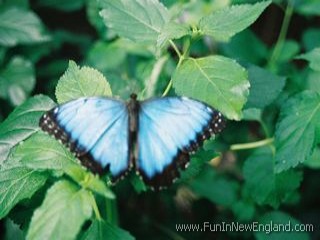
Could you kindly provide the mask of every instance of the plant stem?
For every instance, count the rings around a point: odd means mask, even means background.
[[[249,143],[239,144],[234,144],[230,146],[230,150],[240,150],[256,148],[271,144],[274,140],[274,138],[269,138],[259,141]]]
[[[165,55],[158,59],[154,65],[153,69],[148,80],[147,81],[147,86],[144,90],[142,95],[144,96],[142,97],[148,98],[152,96],[153,96],[155,90],[156,84],[163,68],[165,64],[169,58],[168,55]]]
[[[172,47],[175,51],[179,58],[180,59],[182,55],[175,43],[171,40],[169,40],[169,42]]]
[[[90,190],[91,204],[93,209],[95,213],[96,217],[98,220],[102,220],[102,218],[99,211],[96,201],[91,191]]]
[[[183,54],[181,54],[174,42],[171,40],[170,39],[170,43],[173,48],[176,52],[179,58],[179,60],[176,69],[178,69],[182,63],[184,59],[188,57],[189,56],[190,44],[190,38],[187,38],[184,43],[183,48]],[[169,92],[173,84],[172,78],[171,78],[165,90],[162,95],[162,97],[166,96]]]
[[[288,1],[288,4],[286,8],[284,17],[280,32],[275,46],[271,56],[269,60],[267,66],[268,64],[269,68],[273,68],[274,65],[278,59],[281,52],[283,48],[284,43],[288,30],[289,25],[293,12],[293,6],[291,2],[292,1]]]

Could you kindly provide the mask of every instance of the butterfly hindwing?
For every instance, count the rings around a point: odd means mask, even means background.
[[[143,102],[140,104],[138,134],[138,151],[136,163],[137,170],[142,176],[145,182],[155,188],[159,188],[163,186],[167,186],[171,184],[173,180],[179,176],[178,168],[184,168],[189,161],[189,153],[195,151],[202,143],[206,139],[212,135],[220,132],[224,127],[225,123],[223,118],[220,113],[201,102],[187,98],[169,97],[165,98],[160,98]]]
[[[129,139],[128,124],[129,118],[127,108],[125,103],[120,101],[108,98],[90,97],[92,98],[82,98],[66,103],[55,108],[50,111],[43,116],[40,121],[40,125],[43,130],[53,135],[69,147],[83,163],[92,170],[96,172],[102,173],[106,167],[108,168],[114,181],[129,169]]]

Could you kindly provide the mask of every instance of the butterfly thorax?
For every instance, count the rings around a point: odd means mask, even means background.
[[[133,93],[132,95],[131,93],[130,99],[127,105],[128,110],[129,114],[128,113],[129,119],[129,138],[130,160],[131,166],[135,165],[135,161],[137,158],[137,141],[138,123],[139,121],[138,116],[140,105],[139,106],[139,101],[137,99],[137,95]]]

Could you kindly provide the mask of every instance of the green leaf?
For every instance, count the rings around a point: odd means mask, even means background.
[[[22,141],[29,137],[39,129],[39,125],[38,123],[41,116],[44,112],[54,107],[55,105],[51,99],[45,96],[40,95],[35,97],[31,98],[21,105],[14,110],[5,121],[0,124],[0,165],[5,160],[6,160],[12,148]]]
[[[75,239],[84,222],[92,216],[92,207],[91,203],[92,197],[90,193],[84,189],[79,189],[79,187],[66,180],[62,180],[57,182],[49,189],[41,206],[35,211],[31,221],[27,235],[27,239],[31,240],[40,239]]]
[[[115,199],[115,195],[114,194],[106,185],[106,183],[101,180],[98,175],[94,175],[92,172],[88,171],[85,170],[82,166],[78,165],[68,165],[64,170],[69,176],[85,189],[89,189],[109,199]]]
[[[61,175],[66,168],[77,163],[72,153],[68,150],[60,143],[52,137],[47,134],[43,132],[38,132],[34,134],[24,142],[23,142],[16,147],[11,157],[18,159],[21,163],[29,168],[37,170],[37,171],[52,170],[55,172],[55,175]]]
[[[317,0],[298,0],[294,1],[295,5],[294,4],[295,11],[299,12],[301,14],[308,16],[316,15],[320,15],[320,2]]]
[[[94,69],[86,67],[79,68],[74,61],[70,61],[69,66],[67,70],[61,78],[60,78],[56,88],[56,97],[59,104],[82,97],[97,96],[110,96],[111,92],[110,85],[104,77],[100,72]]]
[[[316,147],[313,152],[311,156],[303,163],[310,168],[317,169],[319,169],[320,167],[320,148],[318,147]]]
[[[100,9],[99,4],[97,0],[87,0],[86,3],[86,10],[87,18],[90,23],[97,31],[100,37],[104,39],[109,39],[107,28],[104,23],[103,20],[99,14]]]
[[[274,171],[274,160],[272,152],[270,148],[263,148],[254,152],[246,161],[243,168],[243,172],[245,180],[245,183],[252,198],[259,204],[266,204],[270,205],[274,207],[278,207],[280,203],[285,201],[299,186],[301,181],[302,181],[302,177],[300,173],[291,170],[277,174]]]
[[[39,189],[43,186],[47,179],[47,175],[25,167],[21,165],[17,164],[13,164],[8,161],[6,163],[1,165],[0,172],[0,219],[7,215],[12,208],[19,202],[24,199],[29,198]]]
[[[287,40],[285,41],[284,41],[280,52],[276,60],[277,60],[277,63],[286,63],[293,59],[299,52],[300,50],[300,46],[298,42],[291,40]]]
[[[256,121],[261,121],[262,117],[262,110],[257,108],[248,108],[243,110],[243,120]]]
[[[265,231],[255,232],[254,234],[257,240],[278,240],[280,239],[283,240],[306,240],[310,239],[306,232],[300,232],[294,230],[295,225],[300,224],[300,222],[291,216],[285,213],[278,211],[273,211],[267,213],[259,218],[259,224],[264,225],[260,227]],[[285,231],[280,231],[280,227],[279,224],[283,224],[283,228],[285,228]],[[274,229],[278,226],[278,230]]]
[[[238,221],[249,221],[253,219],[255,212],[255,208],[253,204],[254,203],[251,203],[240,200],[240,201],[235,202],[232,206],[232,210]]]
[[[275,159],[275,168],[277,172],[280,172],[296,166],[301,162],[303,162],[308,158],[309,158],[316,142],[318,142],[320,131],[320,98],[319,94],[311,91],[305,91],[291,98],[282,106],[278,123],[275,135],[276,154]]]
[[[306,51],[310,51],[314,49],[315,48],[320,46],[320,29],[318,28],[309,28],[303,32],[302,41],[303,47]]]
[[[191,30],[189,26],[181,24],[178,24],[174,22],[169,22],[162,28],[157,40],[157,47],[162,48],[164,47],[166,43],[170,40],[177,39],[179,39],[187,35],[191,35]]]
[[[85,233],[81,239],[84,240],[89,240],[93,239],[100,240],[110,239],[115,240],[133,240],[135,239],[130,233],[107,222],[102,220],[94,220],[89,228]]]
[[[84,6],[85,0],[70,0],[66,1],[62,0],[38,0],[37,3],[40,6],[44,7],[48,7],[63,11],[74,11],[79,10]]]
[[[236,5],[219,10],[209,15],[202,18],[199,23],[199,28],[200,32],[206,35],[209,35],[220,41],[225,41],[229,40],[232,36],[250,26],[260,15],[271,2],[272,1],[264,1],[252,5],[248,4]]]
[[[280,77],[264,69],[257,66],[252,65],[247,68],[249,74],[250,88],[250,92],[248,100],[245,106],[247,108],[263,108],[272,103],[278,96],[284,87],[285,85],[285,77]]]
[[[0,45],[10,47],[20,44],[26,44],[37,43],[47,41],[50,39],[48,35],[44,34],[43,27],[41,22],[39,18],[33,12],[25,10],[21,8],[8,8],[6,9],[0,9]]]
[[[233,181],[226,179],[221,176],[218,176],[216,172],[211,167],[207,166],[201,174],[191,182],[189,184],[192,190],[200,197],[204,197],[217,204],[228,207],[235,203],[237,196],[237,191],[238,185]],[[207,187],[210,186],[210,188]]]
[[[167,9],[163,4],[156,0],[152,1],[148,0],[133,0],[129,1],[123,0],[100,0],[100,3],[103,9],[100,13],[104,20],[106,25],[111,29],[116,32],[119,36],[130,39],[137,42],[142,42],[146,43],[155,44],[163,26],[169,21],[169,14]]]
[[[309,63],[310,68],[314,70],[315,71],[320,71],[320,47],[318,48],[316,48],[309,52],[304,54],[299,55],[297,58],[298,59],[303,59],[308,61]]]
[[[264,62],[269,56],[268,47],[249,29],[247,29],[242,32],[236,35],[228,42],[221,45],[223,53],[228,57],[248,62],[253,63],[258,65]],[[248,42],[250,42],[250,47],[255,51],[248,51],[247,46],[248,48]]]
[[[192,156],[188,167],[183,171],[181,171],[181,176],[179,180],[176,182],[186,182],[198,176],[205,167],[207,166],[206,163],[213,159],[221,156],[212,150],[203,150],[206,146],[205,144],[202,150],[201,148],[196,154]],[[212,149],[212,147],[209,147],[209,149]]]
[[[127,55],[125,50],[121,45],[120,47],[117,41],[116,41],[112,43],[103,42],[101,41],[97,41],[88,52],[87,60],[88,64],[96,68],[100,71],[115,70],[120,64],[124,62]]]
[[[238,120],[241,118],[241,110],[247,100],[249,84],[246,70],[233,60],[231,59],[220,56],[212,56],[198,59],[190,58],[184,61],[180,67],[176,71],[173,76],[173,83],[176,93],[204,101],[221,111],[227,118]]]
[[[80,185],[85,188],[96,192],[107,198],[115,199],[115,197],[111,190],[106,187],[106,183],[104,182],[96,175],[82,167],[69,150],[54,138],[43,132],[39,132],[34,134],[24,142],[18,145],[9,160],[15,160],[20,162],[26,167],[39,171],[52,170],[55,176],[59,176],[65,173],[73,179]]]
[[[25,235],[23,231],[19,228],[19,225],[15,224],[12,220],[8,219],[6,219],[5,224],[5,229],[4,240],[9,240],[13,239],[18,240],[23,240],[25,239]]]
[[[0,98],[8,99],[14,105],[20,105],[24,101],[25,101],[28,96],[34,88],[35,84],[35,76],[34,67],[31,62],[20,57],[14,57],[2,71],[0,71]]]

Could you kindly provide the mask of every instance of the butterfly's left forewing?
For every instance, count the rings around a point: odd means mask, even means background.
[[[44,114],[40,121],[40,125],[43,130],[54,136],[68,146],[84,164],[92,170],[101,173],[108,167],[114,181],[129,169],[129,156],[128,117],[129,119],[127,108],[124,102],[108,98],[90,97],[92,98],[81,98],[61,105]]]
[[[139,114],[138,137],[138,150],[136,166],[138,171],[142,176],[145,182],[155,188],[159,188],[170,185],[179,175],[178,168],[184,168],[189,161],[189,153],[195,151],[201,144],[206,139],[212,135],[220,132],[224,128],[225,123],[221,113],[201,102],[187,98],[168,97],[145,101],[141,103]]]

